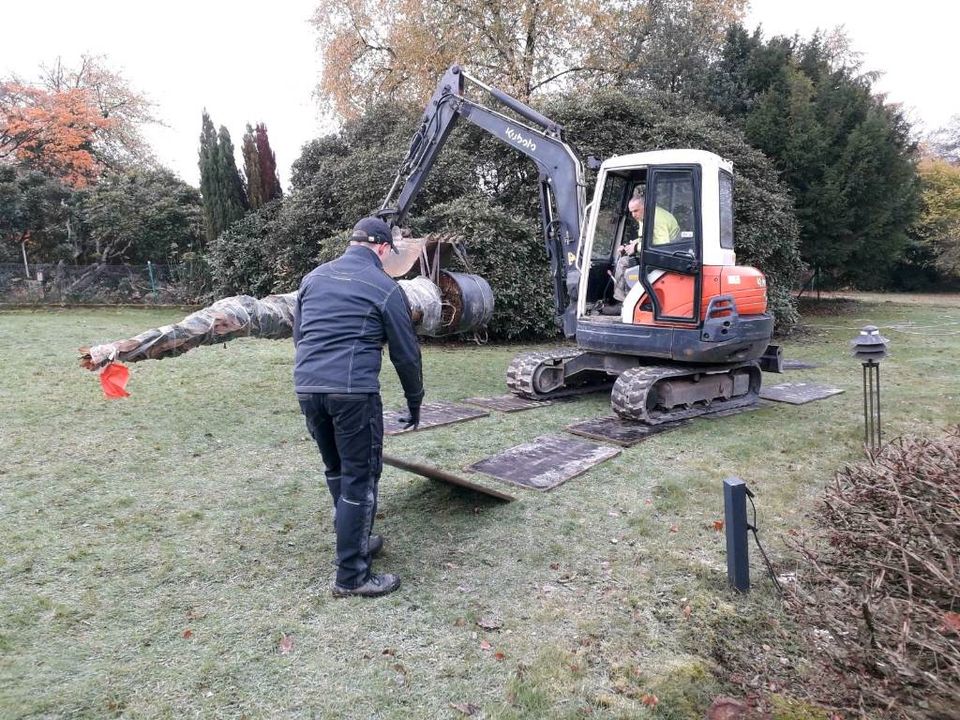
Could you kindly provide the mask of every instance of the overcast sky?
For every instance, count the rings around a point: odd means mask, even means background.
[[[236,0],[229,3],[176,0],[152,3],[115,0],[35,1],[6,3],[2,13],[4,28],[0,45],[0,77],[15,73],[29,80],[36,76],[39,65],[62,57],[66,64],[74,64],[82,53],[107,56],[107,63],[155,101],[157,114],[168,126],[146,131],[160,161],[193,185],[198,184],[197,153],[202,108],[206,108],[216,126],[226,125],[238,149],[246,124],[266,123],[285,188],[289,183],[289,167],[306,141],[330,129],[312,95],[320,71],[315,35],[307,20],[319,0],[281,0],[271,3]],[[875,87],[906,107],[911,120],[928,128],[938,127],[959,111],[957,43],[960,33],[960,5],[950,0],[913,0],[907,3],[888,3],[881,0],[752,0],[747,26],[763,25],[766,36],[795,33],[808,36],[816,29],[844,25],[855,49],[863,53],[864,68],[885,73]]]

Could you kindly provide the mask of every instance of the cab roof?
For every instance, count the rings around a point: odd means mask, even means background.
[[[700,165],[705,169],[722,169],[732,173],[733,167],[731,162],[709,151],[693,149],[670,149],[628,154],[609,158],[603,161],[601,169],[608,170],[628,169],[653,165],[696,164]]]

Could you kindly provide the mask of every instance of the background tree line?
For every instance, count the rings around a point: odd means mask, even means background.
[[[770,276],[773,304],[783,324],[795,317],[791,292],[817,272],[821,283],[869,288],[947,288],[960,277],[960,199],[957,152],[960,118],[919,145],[899,108],[873,92],[874,81],[840,33],[768,38],[743,26],[744,0],[520,0],[513,2],[378,0],[320,4],[314,17],[325,68],[318,90],[323,106],[342,122],[338,131],[307,143],[293,168],[290,191],[284,198],[264,125],[247,126],[238,154],[228,131],[202,113],[199,148],[200,192],[155,165],[139,138],[138,128],[152,120],[150,104],[96,58],[84,58],[78,70],[57,65],[32,84],[11,77],[0,85],[0,260],[14,260],[26,251],[37,260],[61,259],[82,263],[202,256],[210,265],[216,293],[289,291],[314,264],[341,251],[345,229],[380,205],[426,101],[447,66],[457,61],[484,82],[503,88],[557,119],[580,154],[610,155],[673,147],[708,148],[732,160],[736,171],[737,250],[741,261],[757,265]],[[462,124],[449,143],[410,217],[414,231],[447,230],[465,235],[475,269],[490,278],[499,299],[494,335],[531,338],[550,333],[550,286],[536,218],[535,170],[529,162]]]
[[[11,76],[0,83],[0,262],[23,262],[27,276],[31,263],[65,262],[77,265],[123,263],[205,261],[206,238],[213,238],[251,209],[257,209],[282,195],[274,156],[264,124],[248,127],[243,139],[244,180],[237,171],[232,143],[226,127],[215,133],[208,115],[203,112],[200,152],[201,190],[192,187],[158,164],[140,134],[146,124],[156,122],[152,104],[120,75],[110,70],[102,57],[83,56],[76,67],[67,67],[59,60],[51,67],[42,67],[38,80],[32,82]]]

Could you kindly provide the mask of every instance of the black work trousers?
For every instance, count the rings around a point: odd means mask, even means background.
[[[376,512],[378,484],[382,469],[382,447],[383,431],[382,404],[379,394],[298,394],[299,403],[309,431],[319,448],[325,467],[326,480],[335,509],[337,585],[354,589],[369,579],[371,562],[368,543]]]

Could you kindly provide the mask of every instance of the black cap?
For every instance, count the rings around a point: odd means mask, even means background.
[[[350,239],[351,241],[368,242],[376,244],[388,244],[392,249],[396,250],[391,229],[387,223],[378,217],[368,217],[359,221],[354,227]]]

